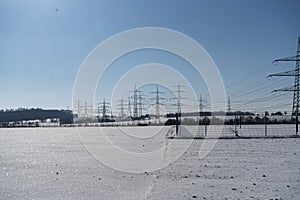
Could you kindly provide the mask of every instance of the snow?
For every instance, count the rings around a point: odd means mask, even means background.
[[[117,127],[95,128],[90,127],[86,128],[22,128],[0,129],[0,199],[139,199],[259,199],[299,199],[300,193],[300,138],[262,139],[219,139],[210,153],[203,159],[199,159],[199,149],[204,140],[188,140],[192,142],[185,143],[186,140],[174,140],[174,146],[164,137],[169,127],[161,129],[157,127],[130,127],[121,130]],[[167,149],[163,158],[169,161],[176,158],[179,152],[185,149],[184,145],[191,145],[180,158],[163,168],[152,172],[142,170],[138,173],[132,173],[115,170],[96,159],[89,147],[96,147],[95,150],[102,150],[113,160],[119,157],[108,150],[99,131],[105,129],[106,134],[112,141],[116,145],[123,149],[137,153],[151,152],[158,149]],[[269,132],[272,136],[272,130],[285,130],[281,127],[274,127]],[[80,138],[84,133],[94,137]],[[127,136],[118,134],[123,131],[127,132]],[[287,131],[282,134],[295,134]],[[137,136],[140,131],[141,137]],[[133,140],[126,139],[128,137]]]

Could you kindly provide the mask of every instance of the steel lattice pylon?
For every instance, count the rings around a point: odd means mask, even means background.
[[[299,105],[299,82],[300,60],[300,37],[298,37],[298,42],[296,56],[289,57],[275,60],[274,62],[285,61],[296,61],[296,63],[295,70],[292,70],[285,72],[269,75],[270,76],[293,76],[295,77],[294,86],[289,88],[285,88],[274,90],[275,92],[280,91],[292,91],[294,92],[293,101],[292,113],[292,117],[295,117],[296,127],[296,136],[298,133],[298,125]]]

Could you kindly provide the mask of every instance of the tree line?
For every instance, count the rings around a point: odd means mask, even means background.
[[[43,121],[44,120],[54,118],[59,118],[61,124],[72,124],[73,122],[73,114],[71,110],[59,110],[55,109],[51,110],[46,110],[39,108],[29,108],[31,109],[25,108],[20,108],[16,109],[12,109],[0,110],[0,123],[14,122],[28,120],[39,120]]]

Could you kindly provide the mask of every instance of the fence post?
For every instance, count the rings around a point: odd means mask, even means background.
[[[235,128],[234,132],[236,135],[237,131],[237,115],[235,115],[234,126],[234,130]]]
[[[240,112],[239,118],[240,126],[240,130],[242,126],[242,116]]]
[[[296,114],[296,136],[298,136],[298,114]],[[298,111],[297,110],[297,112],[298,112]]]
[[[265,136],[267,136],[267,116],[266,118],[267,114],[266,116],[267,111],[265,111]]]
[[[178,113],[176,113],[176,136],[178,136],[178,123],[179,125],[178,117]]]

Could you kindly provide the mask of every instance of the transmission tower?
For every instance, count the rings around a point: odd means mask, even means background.
[[[202,99],[202,95],[200,93],[199,97],[199,101],[198,99],[199,105],[199,116],[200,114],[200,117],[203,112],[203,108],[206,107],[204,104],[205,103],[208,101]]]
[[[131,99],[129,95],[128,100],[128,116],[131,117],[132,117],[131,108]]]
[[[122,97],[119,101],[120,103],[118,105],[120,112],[120,117],[123,118],[124,118],[126,114],[125,113],[125,107],[124,98]]]
[[[85,101],[83,105],[81,105],[80,101],[77,101],[77,108],[79,115],[78,117],[83,118],[86,120],[86,124],[88,121],[89,116],[91,119],[93,116],[93,107],[92,103],[89,105],[88,101]],[[83,109],[83,113],[81,113],[82,107]]]
[[[93,107],[93,103],[91,103],[90,106],[90,110],[91,118],[94,118],[94,112]]]
[[[280,73],[269,75],[270,77],[273,76],[291,76],[295,77],[294,82],[294,86],[291,87],[274,90],[273,92],[282,91],[290,91],[294,92],[293,98],[292,117],[292,119],[295,115],[296,127],[296,135],[298,135],[298,125],[299,105],[299,81],[300,57],[300,37],[299,35],[298,40],[297,51],[295,56],[288,57],[280,59],[275,60],[274,63],[284,61],[292,61],[296,62],[295,70],[292,70]]]
[[[176,85],[177,89],[177,90],[172,91],[177,94],[177,97],[173,98],[177,100],[176,104],[172,104],[176,106],[177,106],[177,112],[179,116],[180,118],[181,116],[181,112],[182,112],[181,108],[183,104],[182,103],[182,99],[186,99],[186,98],[181,96],[183,95],[182,94],[187,92],[185,91],[183,91],[182,88],[183,86],[178,83],[177,87]]]
[[[101,121],[103,122],[107,121],[108,116],[107,113],[109,113],[109,108],[110,110],[109,102],[108,104],[105,100],[105,98],[104,98],[102,103],[99,103],[98,106],[98,113],[102,112],[102,116]]]
[[[84,106],[84,117],[87,118],[88,112],[88,105],[87,101],[85,101]]]
[[[151,105],[155,105],[156,109],[156,116],[155,118],[159,120],[160,116],[160,106],[164,105],[166,104],[161,103],[162,100],[166,100],[167,99],[160,96],[165,93],[160,91],[159,90],[158,85],[156,85],[156,91],[152,92],[149,93],[151,94],[155,94],[155,98],[151,98],[150,100],[155,100],[155,103]]]
[[[107,111],[106,102],[105,101],[105,97],[102,104],[102,116],[104,119],[107,115],[106,116]]]
[[[142,113],[143,109],[143,105],[142,100],[144,95],[142,95],[142,92],[139,92],[139,100],[138,104],[139,108],[139,116],[140,116],[144,115]]]
[[[97,109],[96,113],[97,111],[97,118],[101,117],[100,116],[101,108],[99,104],[98,103]]]
[[[83,106],[81,105],[81,101],[77,100],[76,103],[76,107],[78,118],[80,118],[81,112],[81,110]]]
[[[228,100],[227,104],[228,102],[227,108],[227,112],[231,112],[231,103],[230,98],[229,96]]]
[[[133,92],[133,118],[138,118],[142,116],[143,105],[142,101],[144,98],[142,94],[142,91],[141,91],[135,88],[137,87],[135,85]]]
[[[138,92],[140,92],[136,89],[136,85],[133,92],[134,93],[133,96],[133,108],[134,106],[133,111],[133,117],[136,118],[138,117]]]

